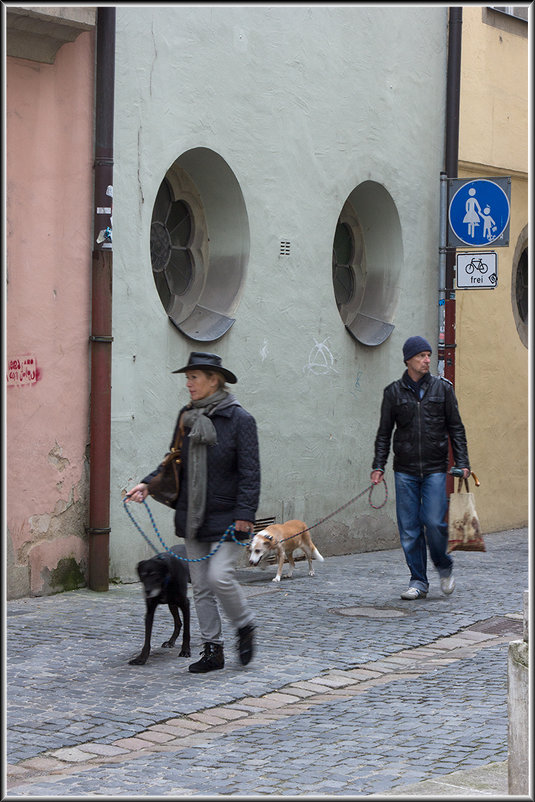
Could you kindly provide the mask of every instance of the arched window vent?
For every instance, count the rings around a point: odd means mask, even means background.
[[[335,230],[333,244],[332,276],[335,299],[341,319],[351,335],[360,343],[371,346],[379,345],[389,337],[394,328],[393,318],[399,295],[399,276],[402,266],[402,245],[400,221],[394,202],[384,187],[374,181],[365,181],[350,194],[341,211]]]
[[[250,246],[248,220],[244,200],[238,183],[228,164],[215,152],[205,148],[195,148],[181,155],[167,172],[158,190],[153,209],[151,224],[150,251],[153,276],[161,302],[170,320],[181,333],[196,341],[214,341],[223,336],[235,322],[234,316],[242,293]]]
[[[528,226],[525,226],[518,238],[513,258],[512,271],[511,300],[513,315],[517,331],[523,345],[527,348],[529,340],[529,257]]]

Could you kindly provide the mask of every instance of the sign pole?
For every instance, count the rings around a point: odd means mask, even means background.
[[[441,172],[440,179],[440,221],[439,244],[439,298],[438,302],[439,316],[439,332],[438,365],[437,369],[438,375],[445,377],[454,383],[455,375],[455,299],[454,280],[455,250],[448,246],[447,239],[448,195],[448,178],[446,172]]]
[[[445,309],[445,332],[444,355],[444,376],[455,385],[455,359],[456,337],[456,315],[454,281],[455,251],[450,248],[446,248],[446,277],[445,284],[446,288]]]
[[[445,288],[446,266],[446,253],[447,231],[446,221],[447,215],[447,178],[446,173],[442,171],[440,175],[440,217],[439,240],[439,259],[438,304],[438,360],[437,371],[439,376],[444,376],[445,353],[444,349],[445,339]]]

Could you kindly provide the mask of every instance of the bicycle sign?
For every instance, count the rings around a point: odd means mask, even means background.
[[[470,252],[468,253],[457,253],[456,274],[456,285],[458,289],[473,289],[496,288],[498,279],[497,272],[497,256],[496,252],[486,252],[476,253]]]

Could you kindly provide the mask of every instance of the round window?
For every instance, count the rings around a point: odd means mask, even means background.
[[[242,194],[236,178],[224,160],[210,149],[197,148],[182,154],[167,172],[158,190],[154,204],[150,232],[150,252],[153,277],[162,304],[170,320],[181,333],[194,340],[213,341],[225,334],[235,321],[234,314],[242,292],[249,249],[248,221]]]
[[[190,209],[184,201],[173,201],[168,183],[165,178],[160,188],[154,209],[151,227],[150,246],[152,267],[160,298],[167,303],[171,294],[184,295],[191,283],[193,272],[193,261],[189,246],[192,240],[193,221]]]
[[[513,258],[511,293],[512,310],[518,334],[524,346],[528,348],[529,334],[529,258],[528,235],[528,229],[526,225],[518,238]]]
[[[516,273],[516,297],[517,307],[520,318],[523,323],[527,324],[528,320],[528,252],[526,248],[522,253],[518,263]]]
[[[343,305],[348,303],[354,295],[355,287],[355,277],[353,264],[354,254],[354,242],[353,233],[350,226],[345,223],[339,222],[336,229],[333,250],[333,280],[335,297],[338,308]]]
[[[382,186],[372,181],[367,181],[360,185],[351,193],[343,207],[336,225],[333,244],[332,276],[335,300],[341,319],[352,336],[363,345],[378,345],[385,341],[394,329],[393,317],[398,297],[398,278],[402,263],[401,228],[396,208],[390,196]]]

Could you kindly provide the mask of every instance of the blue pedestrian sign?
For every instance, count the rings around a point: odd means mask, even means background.
[[[476,247],[487,246],[500,247],[509,245],[510,199],[511,180],[509,176],[500,178],[470,179],[448,179],[448,246],[455,247],[472,246]]]

